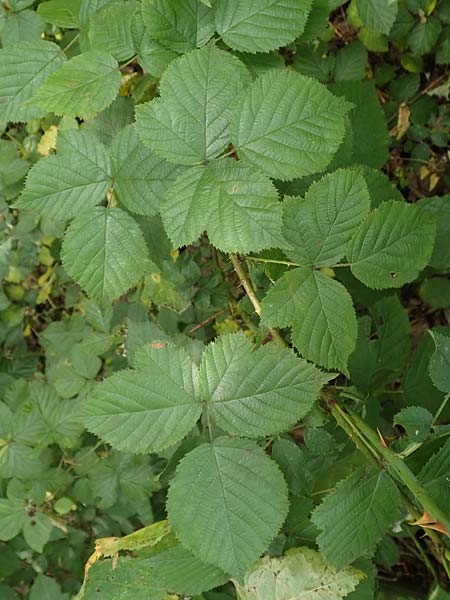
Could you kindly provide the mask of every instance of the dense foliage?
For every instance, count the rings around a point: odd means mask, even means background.
[[[450,154],[450,2],[444,0],[5,0],[0,4],[0,344],[0,600],[185,600],[397,600],[450,598]]]

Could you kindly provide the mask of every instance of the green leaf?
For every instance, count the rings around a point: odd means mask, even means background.
[[[136,10],[132,18],[131,29],[131,34],[133,43],[133,47],[137,55],[137,60],[143,69],[156,77],[160,78],[168,65],[172,60],[179,55],[175,52],[166,48],[156,40],[152,39],[149,32],[145,26],[141,10]]]
[[[364,77],[365,69],[368,59],[368,52],[362,43],[358,40],[355,40],[337,52],[334,74],[335,81],[362,80]]]
[[[305,458],[302,449],[291,439],[286,439],[280,437],[273,442],[272,446],[271,457],[279,466],[285,477],[288,484],[290,493],[300,496],[304,496],[308,495],[309,488],[307,471],[305,467]]]
[[[117,95],[121,79],[117,61],[110,55],[101,51],[93,50],[76,56],[63,65],[60,69],[48,77],[31,101],[46,111],[70,117],[80,117],[85,119],[93,116],[107,107]]]
[[[39,5],[36,12],[46,21],[58,27],[69,28],[78,28],[80,25],[78,17],[81,8],[82,0],[50,0]]]
[[[350,158],[346,164],[352,165],[356,163],[363,164],[379,169],[383,166],[388,157],[390,140],[385,113],[379,101],[374,83],[370,81],[340,81],[329,86],[332,93],[347,100],[353,107],[349,113],[350,122],[351,126],[347,134],[350,138],[352,149]],[[346,166],[341,164],[338,166]]]
[[[447,440],[445,444],[440,448],[438,452],[431,457],[423,467],[418,476],[419,480],[433,497],[444,512],[448,512],[448,508],[450,500],[449,469],[450,467],[450,440]]]
[[[450,269],[450,245],[448,241],[450,234],[450,195],[444,195],[425,198],[419,200],[417,204],[424,210],[435,215],[437,227],[435,243],[433,253],[429,265],[440,271],[446,271]]]
[[[33,42],[39,40],[46,27],[44,20],[40,17],[38,13],[31,10],[25,10],[18,13],[10,14],[3,27],[1,34],[1,42],[4,49],[10,46],[22,44],[24,42]]]
[[[244,65],[235,57],[211,45],[202,49],[193,51],[171,62],[163,75],[160,85],[160,98],[136,107],[136,115],[138,132],[144,143],[166,159],[182,164],[193,164],[216,157],[223,152],[230,142],[229,125],[236,97],[250,80],[250,76]]]
[[[161,208],[162,219],[168,235],[176,247],[194,242],[206,229],[211,243],[226,252],[242,252],[257,251],[286,244],[281,235],[282,207],[278,200],[278,193],[269,178],[237,162],[228,159],[212,163],[206,167],[196,167],[182,174],[168,190],[166,199]]]
[[[349,369],[352,382],[362,391],[366,394],[385,387],[387,383],[398,378],[409,357],[411,344],[411,329],[408,316],[397,296],[390,296],[380,300],[373,305],[370,310],[373,321],[367,316],[363,316],[359,319],[358,328],[358,338],[355,351],[351,356],[349,362]]]
[[[145,24],[151,38],[158,41],[164,46],[176,52],[183,53],[206,44],[213,34],[215,29],[213,11],[199,0],[161,0],[142,0],[142,12]]]
[[[132,16],[137,9],[137,3],[133,1],[116,1],[99,11],[91,18],[89,26],[89,39],[91,48],[108,53],[120,62],[129,59],[134,53],[132,35],[131,30]]]
[[[40,572],[36,578],[30,591],[29,600],[67,600],[67,595],[62,593],[59,585],[55,578],[44,575]]]
[[[43,116],[44,111],[36,107],[26,104],[34,95],[43,82],[55,71],[61,67],[65,60],[65,56],[56,44],[44,41],[37,42],[22,42],[20,46],[0,49],[0,121],[7,122],[25,122],[32,118]]]
[[[285,251],[286,255],[294,261],[303,265],[327,266],[337,263],[345,254],[346,246],[352,236],[355,229],[369,213],[370,203],[369,193],[363,177],[357,171],[347,170],[339,170],[312,184],[304,198],[289,198],[284,203],[284,235],[292,248]]]
[[[250,85],[235,109],[235,115],[231,123],[231,140],[241,160],[277,179],[286,180],[313,174],[324,170],[338,149],[344,137],[345,129],[344,117],[350,107],[347,103],[337,99],[320,83],[291,71],[269,71],[260,77]]]
[[[423,22],[417,23],[409,35],[408,39],[411,49],[414,54],[421,55],[430,52],[437,41],[441,32],[442,28],[440,20],[436,16],[432,15]]]
[[[434,219],[416,206],[396,201],[389,201],[383,203],[371,213],[355,233],[347,248],[347,257],[350,263],[353,274],[366,285],[372,288],[379,289],[399,287],[416,279],[422,269],[426,267],[432,255],[435,232],[435,226]]]
[[[75,279],[82,289],[102,306],[105,307],[135,284],[144,273],[147,251],[144,239],[137,223],[126,213],[120,209],[97,207],[93,210],[82,212],[72,223],[67,230],[63,244],[61,256],[65,271]]]
[[[397,487],[390,477],[383,471],[379,471],[377,467],[372,467],[368,472],[364,469],[358,469],[346,479],[338,483],[335,491],[327,495],[323,501],[312,513],[312,521],[322,531],[317,539],[321,552],[327,561],[339,568],[372,551],[378,542],[394,522],[399,511],[400,497]]]
[[[240,439],[233,439],[221,437],[210,444],[202,444],[183,458],[170,485],[167,503],[168,518],[182,544],[206,563],[215,565],[237,577],[242,577],[247,567],[260,556],[280,529],[288,511],[288,494],[286,484],[277,466],[256,444]]]
[[[77,215],[80,211],[92,209],[104,199],[111,184],[111,177],[109,157],[104,146],[90,133],[74,130],[67,130],[58,134],[58,154],[46,157],[38,161],[29,172],[24,189],[16,205],[20,209],[36,212],[45,217],[61,221],[67,221]]]
[[[108,5],[112,4],[118,0],[82,0],[79,16],[80,26],[84,28],[87,24],[90,17],[91,17]]]
[[[389,33],[396,19],[398,8],[398,4],[397,0],[357,0],[357,8],[358,14],[365,27],[372,32],[387,34]]]
[[[434,333],[433,336],[435,343],[435,351],[431,358],[429,366],[429,374],[434,385],[437,388],[443,392],[450,393],[450,337],[438,333]]]
[[[442,308],[444,309],[450,307],[450,282],[448,279],[441,277],[435,277],[433,278],[425,279],[420,288],[420,295],[423,302],[424,302],[433,308]]]
[[[225,573],[216,567],[206,564],[180,545],[178,545],[157,554],[147,562],[150,573],[157,585],[163,589],[174,590],[182,594],[192,596],[224,584],[230,578]]]
[[[418,406],[410,406],[402,409],[395,415],[393,421],[394,425],[401,425],[405,429],[407,434],[411,441],[419,443],[424,441],[431,434],[431,427],[433,420],[433,416],[429,411],[422,407]]]
[[[17,536],[20,532],[27,518],[27,515],[25,507],[21,502],[2,498],[0,501],[0,539],[3,541],[7,541]]]
[[[120,131],[114,139],[111,148],[111,168],[115,183],[115,190],[122,204],[133,213],[150,216],[159,211],[169,187],[177,177],[184,169],[167,162],[154,154],[144,146],[138,137],[134,125],[130,125]]]
[[[200,369],[200,396],[207,404],[207,411],[220,428],[232,434],[253,437],[275,434],[289,429],[299,420],[309,412],[318,396],[325,377],[316,367],[299,358],[290,350],[268,344],[254,351],[253,346],[244,334],[221,335],[217,341],[209,345],[204,353]]]
[[[307,268],[297,268],[284,274],[266,295],[262,302],[262,321],[268,325],[285,327],[292,325],[292,335],[293,343],[304,356],[317,364],[330,369],[337,368],[346,374],[348,359],[355,347],[357,332],[357,323],[351,298],[344,286],[321,272]]]
[[[348,567],[339,571],[326,563],[318,552],[307,547],[289,549],[283,557],[271,557],[267,556],[261,559],[246,573],[244,583],[236,585],[240,600],[314,600],[340,600],[353,591],[364,576],[362,572],[352,567]]]
[[[294,41],[304,30],[311,8],[312,0],[305,0],[300,3],[295,0],[257,0],[250,3],[246,0],[235,0],[232,4],[226,0],[217,0],[214,4],[216,29],[226,44],[235,50],[246,52],[267,52]]]
[[[201,405],[196,395],[198,371],[183,348],[170,346],[156,349],[146,347],[138,351],[139,371],[127,370],[116,373],[96,387],[94,396],[85,403],[83,420],[87,428],[101,437],[117,449],[139,453],[161,450],[181,440],[193,428],[201,413]]]
[[[111,105],[91,119],[83,122],[80,130],[89,132],[95,135],[101,142],[107,146],[111,146],[112,142],[117,134],[125,127],[133,123],[134,119],[134,104],[131,99],[123,96],[118,96]]]
[[[36,514],[28,517],[23,526],[23,535],[25,540],[30,547],[38,553],[42,553],[44,546],[48,541],[53,528],[53,524],[49,516],[38,511]]]

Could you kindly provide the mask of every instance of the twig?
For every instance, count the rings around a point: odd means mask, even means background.
[[[247,274],[243,268],[238,258],[235,254],[230,254],[229,257],[235,271],[251,303],[256,313],[260,316],[261,314],[261,305],[256,295],[251,282]],[[268,328],[269,333],[275,342],[283,346],[287,347],[288,345],[277,329],[273,328]]]
[[[220,316],[230,311],[229,307],[223,309],[218,311],[198,324],[192,327],[189,332],[192,333],[202,328],[210,323]]]

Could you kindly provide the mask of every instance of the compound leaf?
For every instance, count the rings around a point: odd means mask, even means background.
[[[214,4],[215,14],[216,30],[227,45],[236,50],[246,52],[267,52],[291,42],[303,32],[311,9],[312,0],[305,0],[300,3],[296,0],[258,0],[250,3],[246,0],[236,0],[232,4],[227,0],[219,0]]]
[[[337,368],[347,374],[348,359],[355,347],[357,335],[357,323],[351,297],[343,285],[319,271],[306,268],[298,268],[284,274],[269,291],[262,302],[262,319],[264,323],[276,326],[292,326],[292,337],[294,344],[305,357],[326,368]]]
[[[63,243],[61,257],[66,272],[95,300],[104,308],[135,284],[144,272],[147,249],[141,230],[133,218],[119,208],[96,207],[92,210],[80,213],[67,230]]]
[[[139,139],[134,125],[130,125],[119,132],[113,141],[111,148],[111,168],[115,183],[115,189],[122,204],[133,213],[150,216],[158,212],[168,188],[177,177],[183,169],[157,156],[144,146]]]
[[[237,589],[241,600],[297,600],[340,600],[353,591],[364,576],[362,572],[352,567],[339,570],[329,566],[317,551],[303,547],[289,549],[284,556],[278,557],[266,556],[258,561],[246,574],[243,584],[237,584]]]
[[[355,233],[347,248],[347,257],[351,265],[351,269],[354,275],[369,287],[379,289],[399,287],[414,280],[427,265],[432,255],[435,232],[435,225],[433,217],[416,206],[397,201],[389,201],[383,203],[371,213]]]
[[[288,508],[288,492],[286,483],[278,467],[259,446],[246,440],[220,437],[211,444],[201,444],[181,460],[169,489],[167,508],[169,521],[183,545],[205,562],[217,566],[236,577],[242,577],[250,564],[259,557],[279,530],[286,516]]]
[[[337,99],[321,84],[317,81],[294,72],[273,70],[265,73],[259,77],[250,85],[237,105],[231,125],[231,140],[241,160],[277,179],[287,180],[319,172],[326,168],[341,144],[345,133],[345,116],[350,107],[349,103]]]
[[[327,495],[323,501],[314,511],[311,518],[315,525],[322,530],[317,539],[322,553],[326,560],[339,569],[373,550],[376,545],[396,519],[400,503],[400,495],[397,487],[390,477],[384,472],[373,466],[367,474],[364,469],[358,469],[346,479],[338,483],[334,492]]]
[[[0,121],[7,122],[25,122],[32,118],[43,116],[44,111],[36,106],[32,106],[27,103],[34,95],[43,82],[55,71],[63,65],[65,60],[65,55],[56,44],[45,41],[38,41],[34,42],[23,42],[18,46],[5,48],[0,50]]]
[[[144,353],[140,360],[140,369],[121,371],[106,379],[96,387],[94,396],[85,403],[83,420],[87,428],[119,450],[138,453],[159,451],[181,440],[193,428],[201,413],[201,405],[197,399],[195,391],[198,375],[197,369],[183,348],[170,346],[159,348],[144,347],[137,355]]]
[[[311,409],[326,378],[315,366],[299,358],[290,350],[268,344],[254,351],[253,346],[244,334],[221,335],[216,342],[209,345],[204,353],[200,370],[200,396],[206,402],[209,413],[217,424],[228,433],[251,437],[270,435],[289,429]]]
[[[190,243],[199,237],[205,229],[208,233],[209,239],[216,246],[226,252],[247,252],[285,245],[281,232],[282,207],[278,200],[278,193],[270,180],[262,174],[231,160],[224,160],[212,163],[206,167],[195,167],[180,176],[168,190],[166,199],[161,208],[162,219],[167,232],[174,245],[178,247]]]
[[[93,208],[103,200],[111,184],[110,161],[106,150],[102,143],[92,134],[75,130],[68,130],[58,134],[58,154],[46,157],[38,161],[29,172],[23,193],[17,203],[18,208],[37,212],[46,217],[61,221],[67,221],[77,215],[80,211]]]
[[[143,0],[142,7],[143,18],[151,38],[160,42],[163,46],[180,53],[188,52],[194,48],[204,46],[214,33],[214,20],[213,11],[199,0],[152,0]]]
[[[160,85],[160,98],[136,107],[136,114],[138,131],[144,143],[166,159],[182,164],[195,164],[218,156],[229,145],[230,137],[228,127],[232,114],[233,104],[238,94],[250,80],[250,75],[245,66],[235,56],[211,46],[195,50],[171,62],[164,73]]]
[[[80,117],[86,119],[93,116],[111,104],[118,92],[121,79],[121,75],[118,69],[118,63],[111,55],[99,50],[93,50],[76,56],[67,62],[57,71],[48,77],[31,101],[46,111],[70,117]]]
[[[353,234],[354,230],[368,214],[370,206],[370,196],[363,177],[357,171],[347,170],[339,170],[312,184],[304,198],[289,198],[284,203],[284,236],[292,247],[285,252],[292,260],[301,264],[321,266],[332,265],[344,257],[346,246]]]

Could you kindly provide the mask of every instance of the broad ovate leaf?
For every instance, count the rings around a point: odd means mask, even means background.
[[[240,600],[340,600],[353,591],[364,576],[362,572],[352,567],[348,567],[339,570],[328,565],[317,551],[305,547],[289,549],[284,556],[278,557],[267,556],[257,561],[253,567],[247,571],[243,584],[236,584]]]
[[[250,75],[245,66],[236,57],[212,46],[207,47],[190,52],[179,58],[172,61],[163,74],[160,85],[160,98],[138,106],[136,110],[137,129],[142,141],[149,147],[163,157],[176,163],[192,165],[215,157],[224,151],[230,141],[229,126],[236,98],[250,79]]]
[[[250,341],[242,334],[221,335],[218,340],[208,346],[203,356],[200,372],[200,396],[206,403],[209,414],[218,425],[228,433],[250,437],[270,435],[289,429],[311,409],[326,378],[315,366],[297,357],[291,350],[268,344],[255,351]]]
[[[111,148],[111,168],[115,184],[115,190],[123,206],[133,213],[150,216],[158,212],[166,194],[167,190],[183,169],[162,159],[141,143],[133,124],[122,129],[114,139]]]
[[[167,504],[168,518],[182,544],[205,562],[217,566],[236,577],[241,578],[250,564],[262,554],[279,530],[286,516],[288,508],[288,492],[286,483],[277,465],[254,443],[242,439],[221,437],[210,444],[202,444],[184,457],[179,464],[169,489]]]
[[[235,0],[231,2],[227,0],[217,0],[214,5],[215,13],[216,30],[227,45],[236,50],[244,52],[267,52],[291,42],[303,32],[311,9],[312,0],[264,0],[258,0],[251,2],[247,0]]]
[[[344,373],[348,373],[348,359],[355,348],[357,336],[357,323],[351,296],[343,285],[320,271],[307,268],[297,268],[284,274],[268,292],[262,302],[262,321],[270,326],[292,326],[292,335],[293,343],[306,358],[328,369],[338,369]]]
[[[167,191],[166,199],[161,206],[161,213],[164,225],[168,235],[176,247],[188,244],[194,241],[206,230],[210,240],[215,246],[226,252],[242,252],[257,251],[285,244],[281,231],[282,207],[279,201],[276,189],[268,177],[233,160],[226,159],[203,166],[194,167],[181,175]]]
[[[121,209],[97,207],[92,210],[80,213],[67,229],[62,248],[61,257],[65,270],[80,286],[92,298],[102,306],[107,306],[134,285],[144,273],[147,248],[141,231],[134,219]]]
[[[365,468],[358,469],[347,478],[337,484],[335,491],[326,495],[324,500],[314,511],[312,515],[312,521],[321,531],[317,540],[322,554],[326,560],[336,567],[341,568],[373,550],[378,542],[394,523],[400,508],[400,494],[396,485],[387,473],[373,466],[368,472]]]
[[[44,41],[24,42],[18,45],[0,50],[0,122],[25,122],[32,118],[41,117],[44,113],[43,109],[27,103],[34,95],[41,85],[50,75],[61,67],[66,59],[64,54],[55,43]]]
[[[109,156],[103,144],[91,133],[74,130],[67,130],[58,134],[57,148],[59,153],[44,158],[38,161],[29,172],[24,189],[16,205],[20,209],[29,210],[54,220],[66,221],[76,216],[80,211],[92,209],[104,199],[112,181],[111,177]]]
[[[436,228],[433,216],[427,213],[417,206],[398,201],[388,201],[383,203],[369,215],[354,234],[347,247],[347,257],[351,265],[351,269],[354,275],[369,287],[379,289],[399,287],[414,280],[430,261],[432,255]]]
[[[32,102],[46,111],[69,117],[80,117],[86,119],[93,116],[110,105],[118,93],[121,77],[117,61],[111,55],[99,50],[93,50],[76,56],[67,62],[57,71],[50,75],[32,98]]]
[[[141,368],[137,370],[126,370],[118,372],[106,379],[96,387],[94,394],[84,405],[83,419],[87,428],[119,450],[137,453],[157,452],[181,440],[193,428],[201,413],[201,405],[196,396],[198,371],[183,348],[163,345],[157,348],[144,347],[138,354],[144,354],[140,358]]]
[[[212,10],[199,0],[142,0],[142,12],[145,25],[151,38],[159,42],[167,48],[179,53],[185,53],[197,47],[203,46],[214,35],[214,16]]]
[[[370,206],[370,196],[363,177],[355,170],[339,170],[312,184],[304,198],[289,198],[284,203],[283,234],[292,247],[285,252],[289,258],[301,265],[330,266],[336,263],[344,256],[347,244],[351,238],[355,229],[368,214]]]
[[[236,104],[231,125],[231,140],[242,162],[261,170],[271,176],[281,180],[287,180],[316,173],[325,169],[335,154],[344,138],[345,130],[345,116],[351,106],[347,102],[335,97],[318,81],[288,70],[280,71],[272,70],[258,77],[244,93],[241,101]]]

